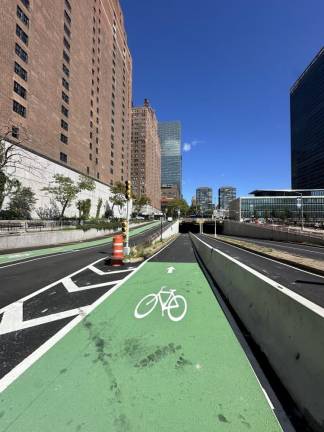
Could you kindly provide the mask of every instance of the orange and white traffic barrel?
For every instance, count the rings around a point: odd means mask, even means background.
[[[124,254],[123,251],[123,243],[124,237],[120,234],[113,237],[112,257],[111,258],[113,267],[114,266],[118,266],[123,265]]]

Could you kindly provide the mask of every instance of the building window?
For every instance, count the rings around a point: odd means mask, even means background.
[[[13,111],[14,111],[23,117],[26,117],[26,108],[22,105],[16,101],[14,99],[13,102]]]
[[[90,171],[89,167],[87,167],[87,173],[89,176]]]
[[[27,52],[22,49],[19,45],[19,44],[16,43],[15,46],[15,51],[18,56],[25,62],[28,63],[28,56]]]
[[[20,77],[26,81],[27,81],[27,71],[23,68],[16,62],[15,63],[15,73],[20,76]]]
[[[71,19],[67,12],[65,10],[64,12],[64,16],[69,25],[71,25]]]
[[[17,4],[17,16],[28,28],[29,26],[29,19],[26,14],[22,11],[20,7]]]
[[[95,162],[98,166],[98,158],[97,159],[96,157]]]
[[[68,137],[65,135],[61,133],[60,135],[60,139],[63,143],[68,144]]]
[[[67,131],[68,131],[68,123],[62,119],[61,120],[61,127]]]
[[[89,156],[89,160],[92,160],[92,154],[90,152]]]
[[[64,73],[68,78],[69,76],[69,70],[63,63],[62,68],[62,69]]]
[[[66,93],[62,91],[62,98],[68,105],[69,101],[69,97]]]
[[[30,1],[28,0],[21,0],[22,3],[28,10],[30,6]]]
[[[69,110],[63,105],[62,104],[61,109],[62,114],[64,114],[67,118],[69,114]]]
[[[70,12],[71,12],[71,6],[69,1],[67,0],[65,0],[65,5]]]
[[[68,63],[70,63],[70,58],[68,54],[63,50],[63,56],[64,60]]]
[[[89,143],[89,148],[92,149],[92,143]]]
[[[66,90],[69,90],[69,82],[64,78],[62,78],[62,84]]]
[[[67,155],[65,153],[61,152],[60,153],[60,160],[63,162],[67,163]]]
[[[15,81],[14,82],[14,91],[23,98],[26,99],[27,96],[27,92],[25,88]]]
[[[27,46],[28,44],[28,36],[21,28],[17,23],[16,26],[16,34]]]
[[[70,39],[71,36],[71,32],[67,25],[64,23],[64,30],[66,34]]]
[[[12,137],[18,139],[19,139],[19,128],[14,126],[12,126]]]
[[[100,177],[100,175],[101,174],[97,173],[97,179],[101,178]]]
[[[70,44],[64,35],[63,42],[65,47],[70,51]]]
[[[110,173],[113,174],[113,168],[110,168]],[[111,181],[111,183],[112,183],[112,182]]]

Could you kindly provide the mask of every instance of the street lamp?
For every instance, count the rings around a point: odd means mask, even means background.
[[[301,229],[303,232],[304,228],[304,224],[303,207],[303,197],[302,193],[295,192],[297,193],[295,194],[300,196],[300,198],[297,198],[297,208],[301,208]]]

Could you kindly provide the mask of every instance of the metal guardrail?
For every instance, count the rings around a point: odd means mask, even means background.
[[[76,226],[79,221],[75,220],[49,221],[47,220],[0,220],[0,233],[4,234],[9,233],[26,232],[30,232],[46,230],[56,230],[63,229],[70,226]]]

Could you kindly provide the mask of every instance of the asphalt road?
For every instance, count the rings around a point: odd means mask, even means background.
[[[241,240],[250,243],[252,243],[269,248],[267,247],[273,248],[271,249],[282,251],[296,255],[307,258],[324,261],[324,248],[319,246],[314,246],[303,244],[284,242],[280,242],[268,240],[256,239],[253,238],[226,236],[237,240]]]
[[[84,267],[95,261],[110,255],[112,250],[112,243],[106,243],[108,244],[75,251],[52,255],[45,256],[30,260],[26,260],[7,265],[0,266],[0,308],[20,299],[59,279]],[[152,236],[160,231],[160,226],[156,226],[130,238],[130,246],[144,242]]]
[[[280,284],[288,288],[316,304],[324,308],[324,277],[304,271],[268,258],[263,257],[255,253],[244,250],[209,237],[205,235],[199,235],[198,237],[205,242],[252,268]]]

